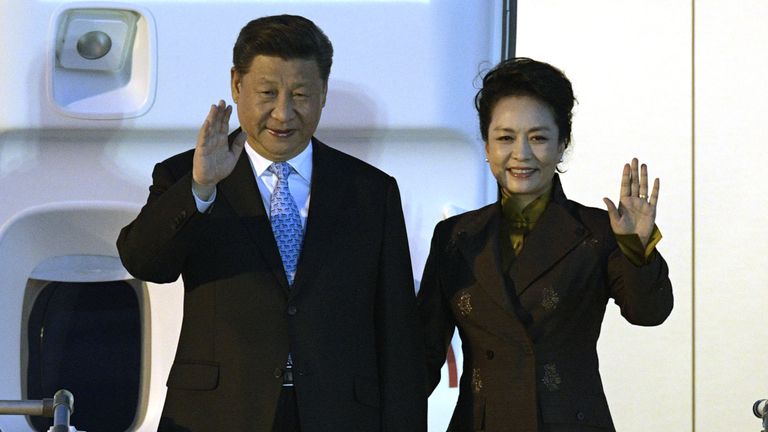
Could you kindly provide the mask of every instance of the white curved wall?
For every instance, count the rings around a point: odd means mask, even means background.
[[[768,298],[759,294],[768,279],[764,264],[766,199],[761,192],[764,76],[768,66],[761,50],[767,41],[768,6],[759,1],[725,2],[714,0],[518,0],[518,54],[548,61],[564,69],[574,84],[579,102],[574,122],[574,148],[563,183],[570,197],[601,208],[601,197],[617,194],[621,163],[637,155],[663,180],[658,220],[665,237],[659,247],[669,262],[677,302],[672,316],[661,328],[635,328],[624,323],[615,307],[609,307],[600,346],[603,376],[617,425],[620,431],[660,430],[757,430],[759,422],[750,412],[752,401],[768,396],[768,373],[761,366],[766,354],[762,321]],[[307,15],[325,29],[337,48],[327,107],[317,135],[394,173],[401,183],[416,277],[420,275],[434,224],[449,206],[467,210],[494,198],[493,184],[486,172],[472,104],[476,72],[498,60],[501,1],[303,1],[299,2],[146,0],[133,3],[149,10],[157,26],[158,84],[155,103],[146,115],[130,120],[80,120],[62,116],[47,104],[46,61],[52,15],[66,0],[2,0],[0,18],[0,89],[4,102],[0,107],[0,225],[30,207],[64,201],[122,201],[138,205],[144,201],[153,163],[191,146],[207,107],[220,98],[229,99],[228,80],[232,41],[247,18],[285,12]],[[443,430],[454,394],[446,387],[431,402],[431,429]]]
[[[399,179],[416,278],[420,278],[435,223],[447,212],[475,208],[495,198],[495,189],[486,169],[472,102],[478,72],[499,60],[501,0],[461,2],[449,0],[361,1],[223,1],[141,0],[129,3],[149,12],[156,28],[157,91],[153,105],[145,115],[124,120],[91,120],[68,117],[50,105],[47,91],[49,50],[57,11],[80,2],[64,0],[0,0],[0,93],[5,101],[0,107],[0,225],[27,209],[53,202],[96,202],[119,201],[139,205],[145,201],[154,163],[193,146],[198,129],[211,104],[222,98],[230,101],[229,86],[231,48],[240,28],[251,18],[278,13],[296,13],[313,19],[333,40],[335,53],[327,103],[317,135],[323,140],[385,169]],[[457,389],[448,387],[446,379],[431,402],[431,430],[445,430]],[[174,294],[149,286],[150,298],[172,303]],[[0,394],[19,395],[18,382],[0,382]],[[148,407],[147,419],[157,415],[159,407]],[[103,1],[100,6],[120,7],[121,2]]]

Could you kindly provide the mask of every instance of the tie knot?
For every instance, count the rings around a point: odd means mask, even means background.
[[[290,174],[292,170],[291,166],[286,162],[275,162],[269,166],[268,170],[274,174],[280,180],[286,179]]]

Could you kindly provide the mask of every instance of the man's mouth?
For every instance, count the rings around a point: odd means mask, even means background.
[[[288,137],[293,134],[295,130],[291,129],[284,129],[286,130],[278,129],[272,129],[268,128],[267,130],[270,135],[280,138],[283,138]]]

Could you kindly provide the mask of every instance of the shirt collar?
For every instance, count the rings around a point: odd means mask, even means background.
[[[525,228],[526,231],[530,231],[543,213],[551,199],[552,191],[551,183],[549,187],[545,192],[530,203],[520,212],[515,209],[509,197],[503,194],[501,199],[502,205],[502,210],[504,221],[510,224],[515,225],[519,228]]]
[[[286,162],[293,168],[294,172],[298,173],[307,183],[311,182],[312,170],[312,159],[313,147],[311,139],[310,142],[302,152]],[[246,142],[245,146],[245,150],[257,177],[264,175],[273,175],[268,171],[268,167],[274,162],[262,156],[258,153]]]

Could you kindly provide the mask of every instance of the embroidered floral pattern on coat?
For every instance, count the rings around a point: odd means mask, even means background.
[[[555,391],[559,390],[559,386],[562,381],[560,376],[554,363],[549,363],[544,366],[544,375],[542,381],[546,388],[550,391]]]
[[[545,310],[550,312],[556,309],[557,305],[560,300],[559,294],[550,286],[544,289],[542,297],[542,306]]]
[[[464,317],[468,316],[472,312],[471,297],[471,293],[464,293],[457,299],[457,306],[461,315]]]
[[[473,369],[472,382],[472,388],[474,393],[479,393],[483,387],[483,383],[482,378],[481,378],[479,369],[475,368]]]

